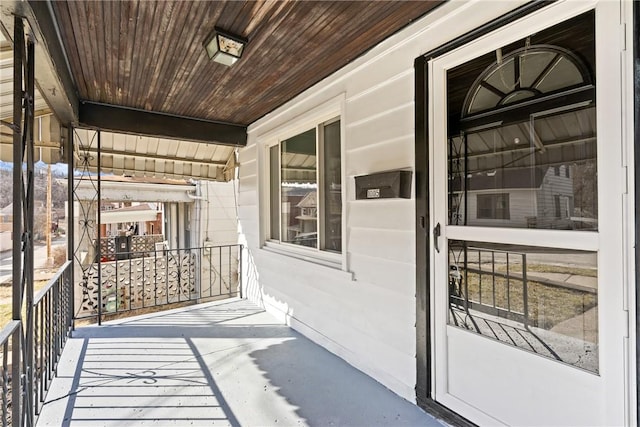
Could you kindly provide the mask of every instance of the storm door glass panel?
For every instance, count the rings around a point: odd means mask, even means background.
[[[593,372],[598,372],[598,339],[597,252],[551,248],[449,240],[449,324],[471,331],[492,339],[562,362]]]
[[[314,128],[281,142],[281,169],[280,173],[281,185],[281,242],[317,248],[318,212],[317,158],[316,129]]]
[[[342,244],[342,218],[341,159],[340,136],[340,122],[338,121],[323,126],[323,141],[324,169],[323,167],[324,178],[323,182],[324,206],[325,211],[324,218],[324,249],[335,252],[341,252]]]
[[[566,235],[554,232],[524,232],[518,229],[572,230],[574,235],[595,236],[598,229],[597,143],[594,60],[593,15],[585,14],[572,23],[564,23],[498,49],[447,71],[448,104],[447,165],[447,236],[456,236],[448,240],[448,324],[547,357],[593,372],[598,372],[598,284],[597,251],[565,249]],[[553,239],[550,248],[536,242],[536,235],[544,235]],[[561,32],[584,30],[588,37],[572,38]],[[524,239],[528,246],[506,244]],[[468,242],[462,230],[474,236]],[[501,228],[500,235],[487,227]]]
[[[449,216],[451,225],[579,230],[598,230],[597,193],[595,107],[571,110],[567,112],[532,116],[528,122],[515,124],[461,135],[450,139],[448,168],[449,178]]]

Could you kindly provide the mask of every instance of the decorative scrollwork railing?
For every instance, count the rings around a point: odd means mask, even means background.
[[[109,261],[103,257],[100,266],[100,284],[97,274],[85,276],[79,286],[80,304],[76,314],[76,318],[93,317],[179,303],[196,302],[212,298],[237,296],[240,292],[242,245],[224,245],[172,250],[166,249],[125,252],[116,252],[113,260]]]

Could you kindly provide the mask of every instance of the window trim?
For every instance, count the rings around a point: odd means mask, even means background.
[[[347,195],[345,159],[345,129],[344,114],[346,98],[343,93],[299,115],[291,114],[291,118],[268,131],[258,136],[257,141],[261,182],[259,187],[260,195],[260,247],[267,250],[337,269],[347,271],[346,207]],[[271,239],[270,232],[271,218],[270,159],[269,155],[271,147],[279,145],[282,141],[314,128],[316,129],[317,163],[317,182],[320,187],[324,155],[321,151],[323,147],[320,138],[320,127],[340,120],[340,142],[342,199],[341,216],[342,225],[341,229],[342,249],[341,254],[321,249],[320,237],[323,230],[323,222],[320,218],[324,213],[324,209],[319,202],[318,239],[318,248],[310,248]],[[277,174],[281,182],[281,169]]]

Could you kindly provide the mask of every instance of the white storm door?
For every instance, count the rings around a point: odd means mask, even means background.
[[[612,1],[586,2],[555,3],[429,63],[430,156],[433,241],[432,262],[434,399],[480,425],[623,425],[625,412],[624,339],[626,327],[623,305],[623,250],[621,156],[620,41],[619,35],[620,3]]]

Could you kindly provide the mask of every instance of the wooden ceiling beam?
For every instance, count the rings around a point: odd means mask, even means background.
[[[247,138],[246,126],[198,119],[119,106],[82,101],[79,106],[79,125],[91,128],[116,132],[157,137],[162,137],[200,142],[233,146],[246,146]]]

